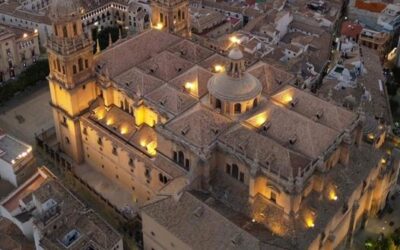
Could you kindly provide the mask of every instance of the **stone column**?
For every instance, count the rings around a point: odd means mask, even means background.
[[[359,205],[358,201],[355,201],[352,207],[350,218],[349,228],[347,234],[346,245],[346,249],[350,249],[353,243],[353,236],[355,228],[356,221],[354,220],[357,218],[355,218],[357,211],[359,207]]]
[[[340,163],[346,166],[348,165],[350,157],[350,149],[352,142],[352,140],[350,132],[347,129],[346,131],[343,140],[341,144],[340,151]]]
[[[333,249],[333,244],[336,238],[332,233],[330,233],[325,243],[326,244],[321,244],[319,249],[328,250],[333,250],[334,248]]]
[[[253,204],[256,193],[256,192],[255,188],[257,175],[258,171],[258,167],[254,165],[253,165],[250,170],[249,181],[249,203],[252,204]]]

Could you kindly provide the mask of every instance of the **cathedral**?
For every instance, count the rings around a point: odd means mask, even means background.
[[[248,58],[234,38],[227,54],[221,54],[191,41],[187,0],[158,0],[152,2],[151,29],[118,41],[102,51],[92,52],[95,45],[88,34],[83,32],[81,18],[82,12],[78,0],[54,0],[50,14],[54,31],[47,43],[50,68],[49,83],[52,107],[59,150],[73,159],[75,169],[82,164],[88,165],[108,178],[132,191],[132,197],[143,215],[144,249],[234,249],[305,249],[331,249],[352,244],[353,234],[384,207],[398,177],[399,161],[396,151],[387,147],[385,125],[379,124],[367,135],[364,128],[367,120],[361,106],[358,112],[354,113],[292,85],[294,76],[271,65]]]

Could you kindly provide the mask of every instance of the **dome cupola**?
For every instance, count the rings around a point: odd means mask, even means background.
[[[228,56],[230,60],[227,71],[215,75],[208,81],[208,87],[210,102],[211,106],[222,111],[220,112],[230,115],[235,115],[243,113],[253,108],[258,103],[262,90],[262,85],[259,80],[249,73],[245,72],[245,66],[243,53],[239,47],[237,46],[230,50]]]

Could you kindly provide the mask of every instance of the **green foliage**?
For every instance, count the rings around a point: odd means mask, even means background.
[[[3,103],[10,99],[18,92],[22,92],[28,87],[36,85],[38,82],[45,81],[49,73],[49,69],[48,60],[40,60],[30,66],[17,77],[16,79],[10,80],[5,83],[0,88],[0,103]]]
[[[98,31],[97,29],[93,29],[92,32],[92,36],[94,41],[97,42],[97,38],[98,40],[100,45],[100,49],[103,50],[108,47],[109,43],[109,34],[111,34],[112,40],[114,42],[116,42],[119,38],[119,28],[117,27],[108,27],[106,28],[105,28],[99,32]],[[122,31],[122,36],[125,37],[126,35],[123,29]],[[94,49],[95,52],[96,48],[96,46]]]
[[[365,241],[364,245],[364,249],[367,250],[400,250],[400,243],[399,245],[400,234],[395,232],[391,235],[380,240],[376,239],[369,238]]]

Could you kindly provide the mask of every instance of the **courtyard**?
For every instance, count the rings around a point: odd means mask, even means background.
[[[26,91],[20,94],[4,105],[0,107],[0,128],[15,137],[35,147],[35,133],[39,133],[42,129],[47,129],[53,126],[53,121],[51,109],[49,104],[50,100],[50,93],[46,84],[41,86],[33,88],[29,91]]]

